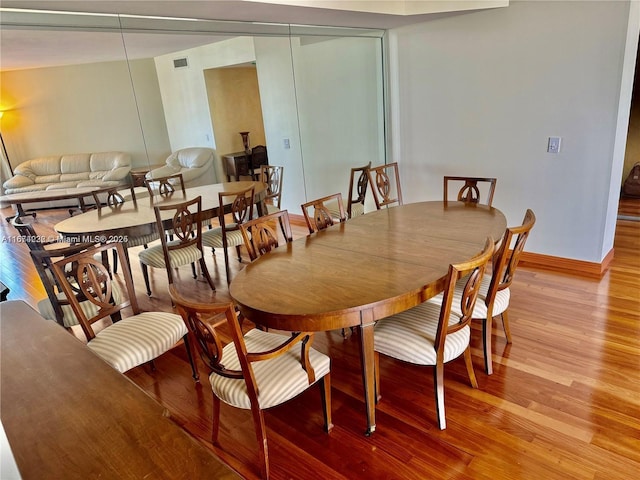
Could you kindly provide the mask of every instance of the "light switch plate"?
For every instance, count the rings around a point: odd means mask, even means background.
[[[547,152],[550,153],[559,153],[561,145],[561,137],[549,137],[548,142],[548,147]]]

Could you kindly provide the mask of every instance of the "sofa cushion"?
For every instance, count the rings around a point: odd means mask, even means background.
[[[51,190],[56,190],[67,189],[76,188],[79,182],[73,181],[69,182],[61,182],[48,184],[46,190],[50,191]]]
[[[18,193],[33,192],[42,191],[46,190],[49,184],[35,184],[35,183],[30,185],[18,188],[13,189],[12,188],[11,193]]]
[[[61,173],[59,181],[62,182],[75,182],[75,183],[89,179],[89,173],[87,169],[85,171],[77,173]]]
[[[90,169],[90,164],[89,162],[90,154],[73,154],[69,155],[63,155],[60,160],[60,173],[65,174],[75,174],[84,172],[88,172]]]
[[[100,153],[94,153],[90,155],[90,171],[107,171],[115,169],[119,167],[129,167],[130,170],[131,162],[130,157],[128,154],[121,152],[102,152]]]
[[[22,175],[15,175],[15,176],[6,181],[3,185],[3,189],[16,189],[31,186],[35,184],[32,178]]]
[[[51,174],[49,175],[40,175],[36,176],[35,181],[36,184],[42,184],[59,183],[60,179],[60,174]]]
[[[115,181],[107,181],[99,179],[91,179],[82,182],[78,182],[76,186],[79,187],[104,187],[117,186],[121,185],[121,182]]]

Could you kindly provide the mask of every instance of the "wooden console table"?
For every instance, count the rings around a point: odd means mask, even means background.
[[[159,168],[164,165],[153,165],[149,166],[132,168],[130,171],[131,180],[134,187],[145,187],[145,182],[144,184],[146,174],[150,171]]]
[[[239,181],[239,176],[250,176],[251,174],[246,153],[244,152],[238,152],[226,154],[222,156],[224,169],[227,177],[227,181],[231,182],[231,176],[234,176],[236,181]]]
[[[0,334],[2,354],[0,416],[17,466],[23,480],[49,478],[178,479],[236,479],[240,478],[210,451],[190,436],[169,418],[169,412],[124,376],[111,367],[55,322],[46,320],[23,301],[7,301],[0,304]]]

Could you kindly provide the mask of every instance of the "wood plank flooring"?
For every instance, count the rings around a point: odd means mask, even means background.
[[[516,274],[509,311],[514,342],[507,346],[500,324],[494,330],[494,375],[484,375],[479,328],[473,329],[472,349],[479,389],[470,388],[461,358],[445,367],[447,430],[437,429],[431,370],[381,358],[381,401],[377,408],[377,430],[370,438],[364,437],[365,419],[357,336],[330,332],[316,335],[314,346],[332,357],[332,398],[334,429],[330,434],[323,433],[319,390],[313,389],[285,405],[266,411],[272,479],[550,479],[609,480],[638,478],[640,474],[640,221],[618,221],[614,259],[609,270],[600,280],[522,267]],[[222,405],[220,445],[210,445],[211,390],[205,377],[200,385],[194,385],[182,347],[156,360],[156,371],[140,366],[126,375],[169,410],[174,420],[246,478],[258,478],[257,449],[250,412]],[[34,306],[45,295],[25,246],[14,241],[16,233],[7,222],[1,221],[0,279],[11,288],[10,299],[23,299]],[[191,279],[189,266],[180,270],[179,284],[193,299],[228,301],[222,252],[213,260],[209,254],[208,264],[218,290],[212,294],[205,281]],[[131,261],[139,299],[144,309],[171,310],[164,271],[152,271],[154,296],[147,299],[137,258],[138,249],[132,249]],[[40,211],[34,224],[39,234],[52,235],[52,224],[66,217],[66,210]],[[640,201],[623,200],[620,211],[627,215],[640,212]],[[307,234],[303,224],[295,226],[295,236]],[[234,271],[244,266],[231,258]]]

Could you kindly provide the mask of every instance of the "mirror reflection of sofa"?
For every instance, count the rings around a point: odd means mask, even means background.
[[[36,197],[38,192],[86,187],[105,187],[126,185],[130,182],[129,175],[131,167],[131,158],[128,153],[120,152],[101,152],[97,153],[66,154],[42,157],[28,160],[17,165],[14,170],[14,176],[3,183],[3,193],[8,194],[33,192]],[[73,199],[52,202],[32,203],[29,208],[46,208],[73,205],[78,200]]]
[[[215,150],[211,148],[201,147],[191,147],[174,151],[166,160],[166,164],[161,167],[152,170],[145,175],[147,179],[159,178],[181,173],[186,187],[192,187],[216,183],[218,176],[216,170],[220,164],[220,160]]]

